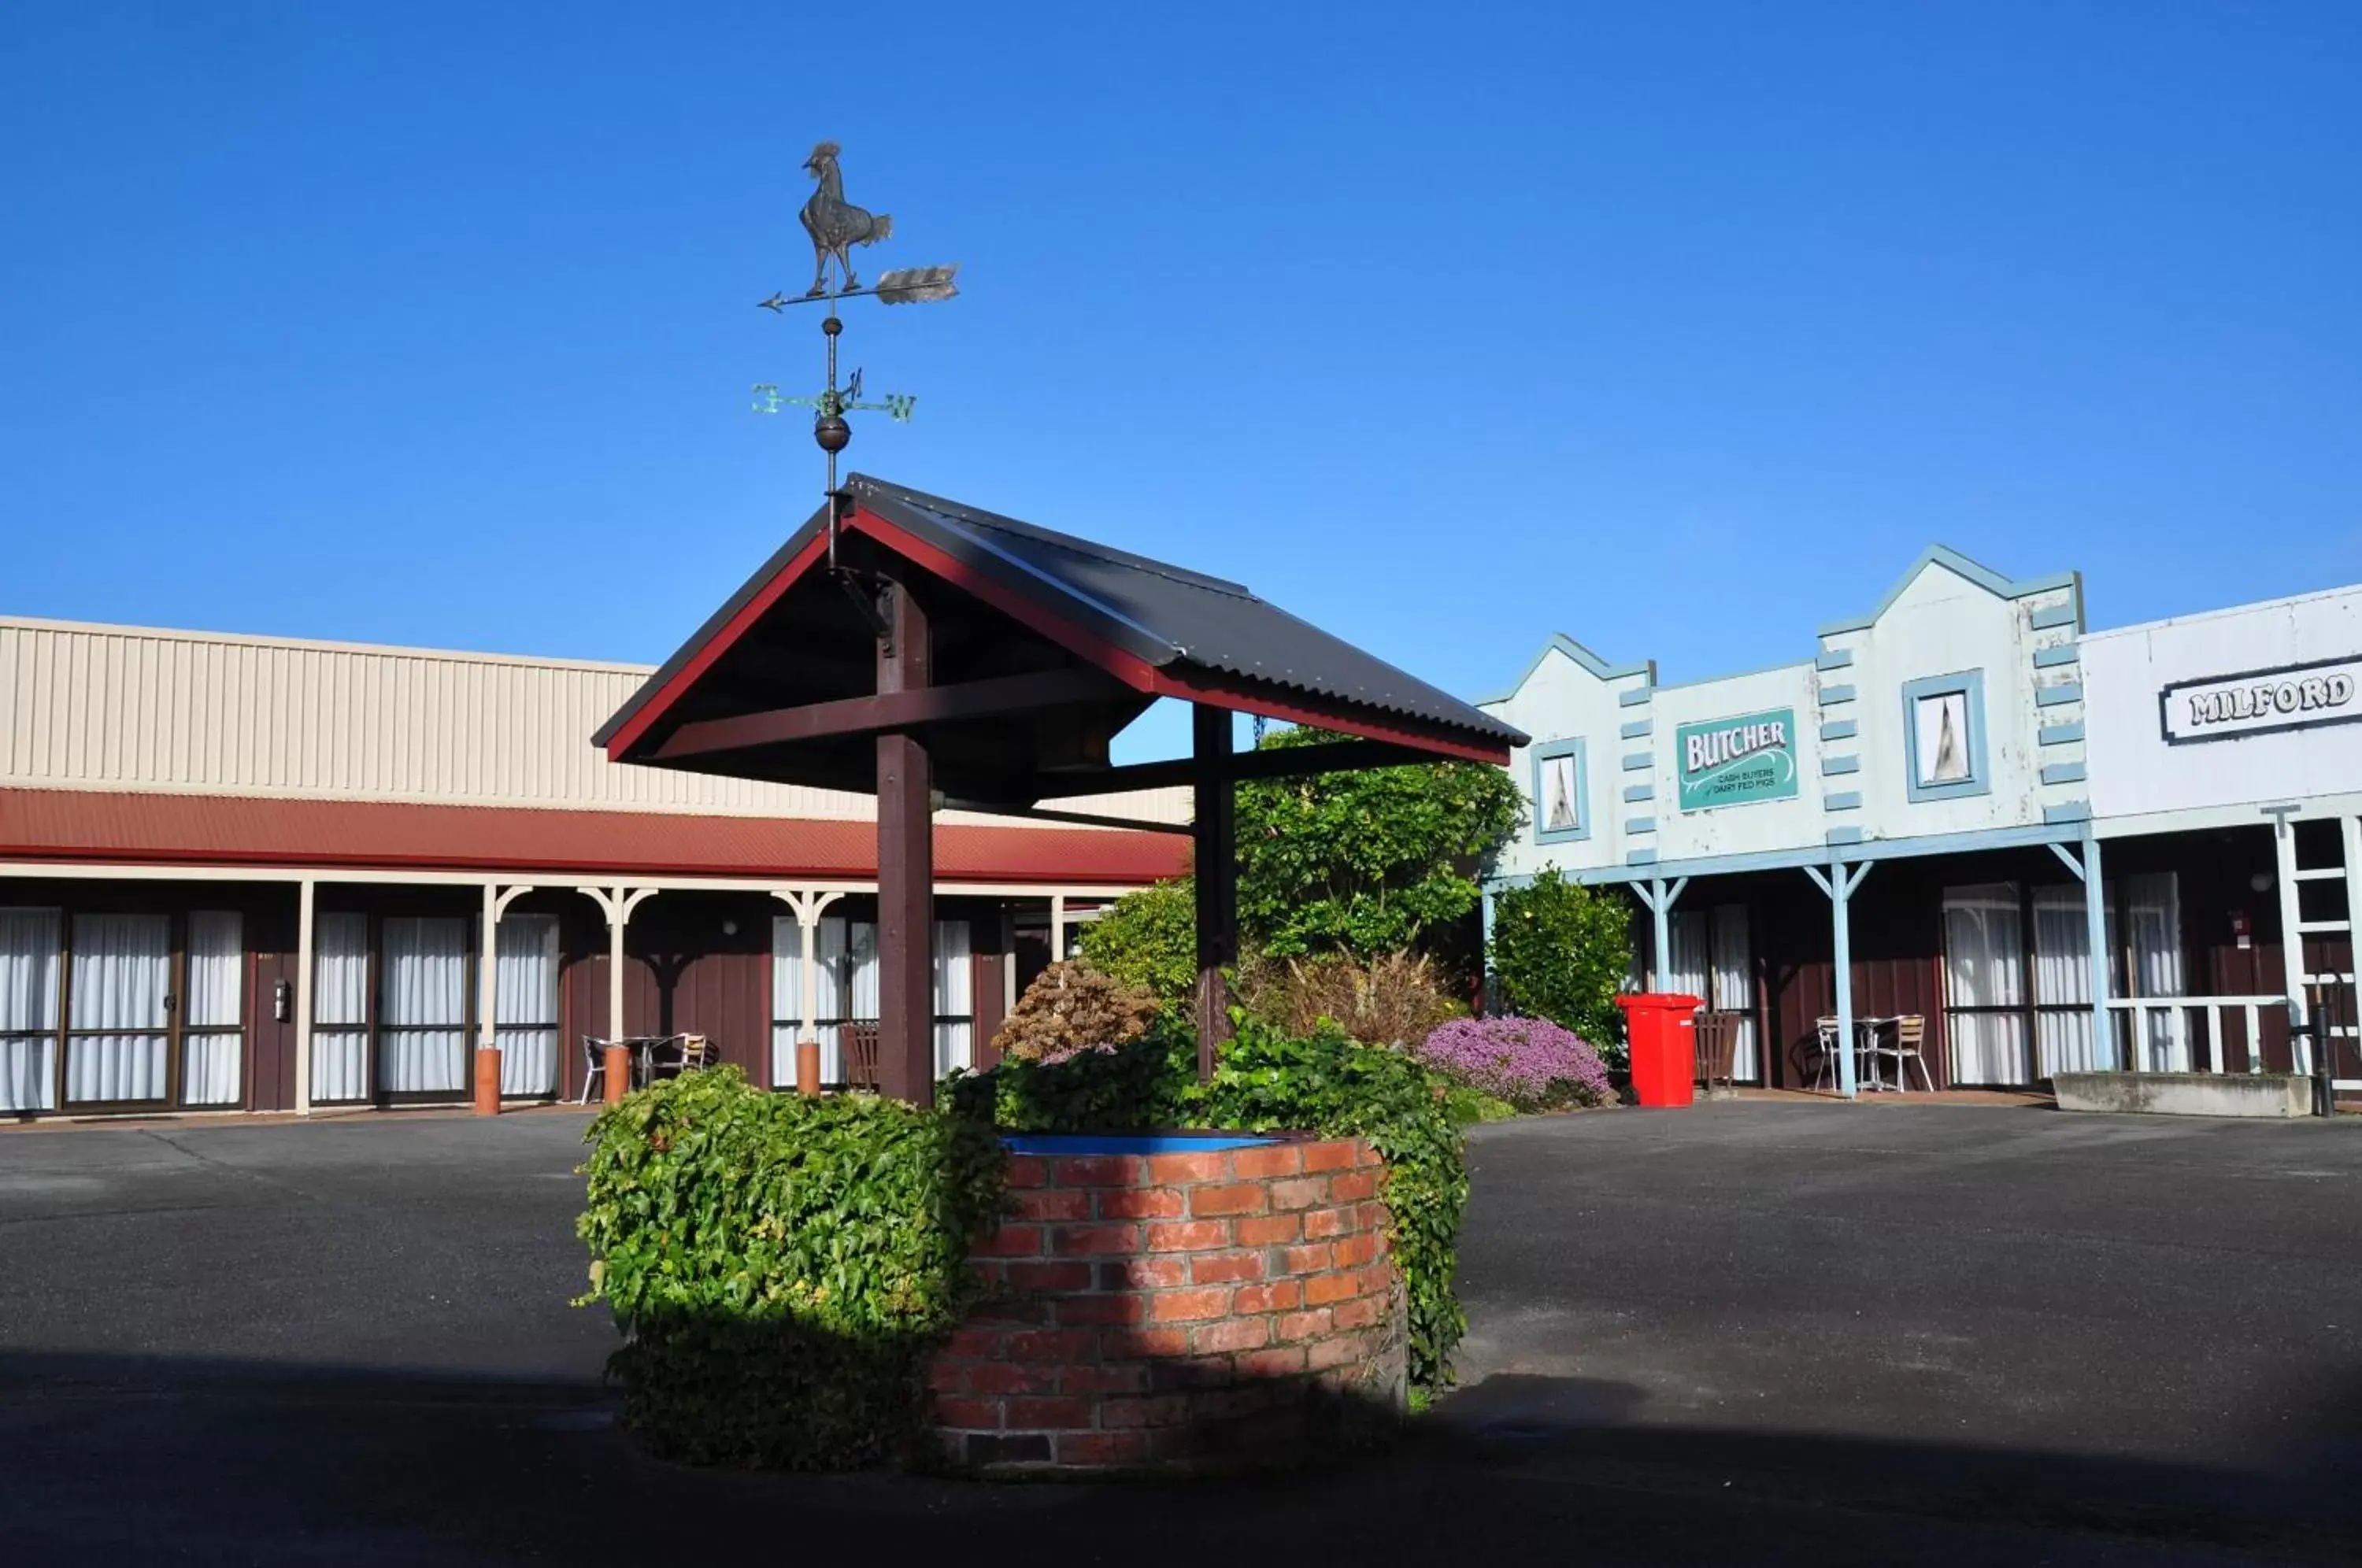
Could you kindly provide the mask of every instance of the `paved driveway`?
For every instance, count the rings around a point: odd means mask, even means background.
[[[1621,1112],[1486,1129],[1476,1141],[1478,1189],[1463,1260],[1474,1320],[1466,1386],[1395,1456],[1315,1474],[1201,1485],[988,1487],[891,1477],[822,1478],[690,1473],[645,1461],[613,1430],[597,1371],[613,1340],[602,1314],[565,1305],[579,1286],[576,1115],[370,1118],[319,1124],[0,1133],[0,1562],[657,1562],[742,1552],[1149,1563],[1254,1549],[1289,1560],[1420,1557],[1635,1563],[2217,1562],[2343,1550],[2318,1465],[2343,1453],[2356,1385],[2355,1130],[2083,1122],[2019,1112],[1738,1105],[1678,1117]]]

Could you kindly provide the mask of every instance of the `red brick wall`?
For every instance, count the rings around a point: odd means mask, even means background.
[[[1401,1408],[1406,1366],[1402,1294],[1385,1251],[1381,1159],[1361,1140],[1335,1140],[1148,1156],[1017,1156],[1009,1165],[1015,1213],[974,1250],[974,1265],[1000,1296],[973,1315],[932,1364],[935,1428],[954,1462],[976,1468],[1133,1469],[1282,1460],[1347,1425],[1384,1422]]]

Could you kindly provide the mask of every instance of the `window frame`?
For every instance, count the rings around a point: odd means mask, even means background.
[[[1569,737],[1534,745],[1530,761],[1534,829],[1537,844],[1549,844],[1587,841],[1593,834],[1593,815],[1588,798],[1587,738]],[[1545,825],[1543,785],[1545,764],[1563,756],[1573,758],[1575,825],[1573,829],[1549,830]]]
[[[1902,687],[1906,796],[1911,804],[1988,795],[1992,785],[1988,747],[1983,669],[1978,668],[1906,680]],[[1956,694],[1964,696],[1970,776],[1962,780],[1922,785],[1919,756],[1917,715],[1920,702],[1926,698]]]

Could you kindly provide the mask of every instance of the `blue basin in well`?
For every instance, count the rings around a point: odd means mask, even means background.
[[[1153,1133],[1004,1133],[1001,1140],[1010,1152],[1017,1154],[1130,1155],[1215,1152],[1280,1142],[1277,1134],[1157,1132]]]

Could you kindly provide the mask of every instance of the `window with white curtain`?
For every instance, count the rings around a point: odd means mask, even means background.
[[[102,1104],[160,1100],[165,1098],[171,961],[171,918],[162,914],[76,913],[72,923],[66,1078],[68,1103]]]
[[[2176,872],[2140,873],[2123,879],[2118,896],[2123,911],[2123,937],[2129,944],[2123,954],[2126,996],[2144,998],[2174,998],[2187,995]],[[2187,1031],[2176,1010],[2160,1010],[2147,1013],[2147,1038],[2136,1043],[2136,1065],[2152,1071],[2189,1071],[2191,1066]]]
[[[324,912],[315,918],[311,1097],[314,1102],[326,1104],[365,1101],[370,1096],[368,1070],[370,1013],[370,961],[368,916],[356,912]]]
[[[457,917],[387,917],[381,923],[381,970],[378,1065],[378,1088],[387,1094],[459,1094],[469,1085],[466,1030],[466,965],[469,921]]]
[[[559,933],[557,918],[552,914],[503,914],[495,928],[494,1037],[501,1053],[502,1095],[518,1098],[556,1095],[559,1055]]]
[[[1749,922],[1746,905],[1717,905],[1711,912],[1712,992],[1707,1000],[1712,1010],[1734,1014],[1738,1018],[1733,1071],[1736,1081],[1756,1081],[1760,1077],[1757,1055]]]
[[[2083,888],[2080,883],[2036,886],[2033,894],[2036,1024],[2039,1077],[2050,1077],[2060,1072],[2087,1071],[2093,1068],[2089,955],[2089,933]]]
[[[1943,896],[1944,967],[1952,1082],[1957,1085],[2019,1085],[2030,1081],[2024,983],[2025,950],[2018,885],[2012,882],[1946,889]]]
[[[817,979],[811,1011],[822,1056],[821,1073],[823,1083],[841,1083],[840,1033],[846,1023],[877,1021],[880,1006],[877,929],[873,922],[823,915],[815,931]],[[971,926],[966,920],[934,922],[934,1049],[938,1073],[974,1063]],[[802,1029],[802,940],[800,923],[790,916],[776,916],[773,922],[773,1083],[786,1086],[794,1083],[794,1048]]]
[[[193,1107],[235,1105],[240,1100],[243,1043],[244,956],[241,917],[237,911],[192,911],[187,920],[187,994],[182,1021],[182,1099]]]
[[[61,925],[61,911],[52,908],[0,908],[0,1112],[54,1110]]]

